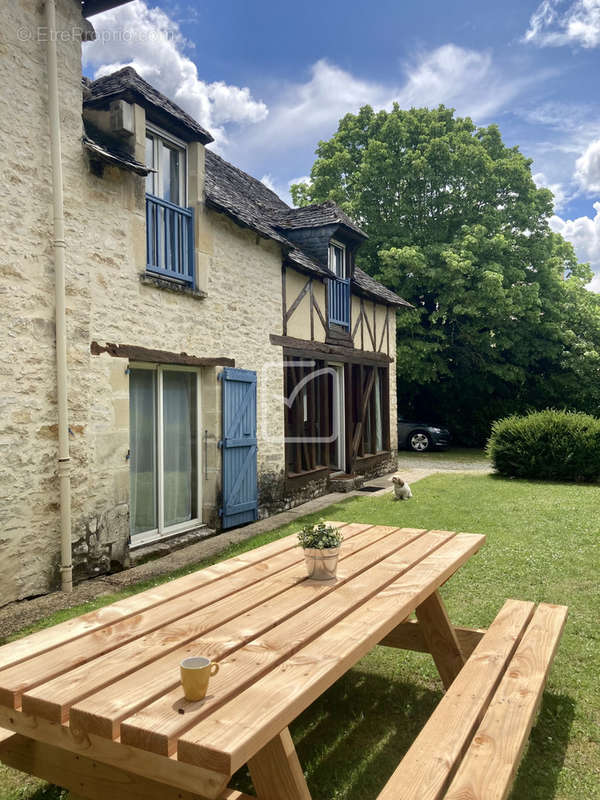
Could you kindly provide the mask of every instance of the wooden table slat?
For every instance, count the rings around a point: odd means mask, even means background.
[[[119,771],[114,796],[129,795],[126,786],[158,798],[161,783],[173,800],[187,792],[213,800],[248,800],[243,794],[225,789],[234,770],[248,762],[262,798],[307,800],[310,796],[286,726],[372,647],[386,637],[392,645],[407,639],[398,626],[417,608],[422,617],[418,632],[426,647],[435,649],[447,683],[463,661],[457,632],[444,613],[422,614],[434,602],[443,607],[436,590],[480,548],[486,537],[470,534],[389,528],[358,523],[332,523],[343,529],[345,539],[336,581],[322,583],[305,580],[302,552],[293,535],[0,648],[0,761],[3,743],[6,758],[22,759],[28,771],[63,760],[75,792],[86,785],[88,766],[97,762],[99,771]],[[203,653],[220,662],[220,672],[212,678],[206,699],[198,704],[183,700],[177,666],[182,657]],[[518,746],[522,746],[521,730],[531,723],[534,701],[528,697],[516,723]],[[12,739],[2,734],[2,727],[18,735]],[[90,786],[102,788],[92,773]],[[527,693],[525,675],[519,691]],[[481,767],[476,759],[473,774]]]
[[[335,588],[334,582],[303,581],[297,585],[249,610],[244,609],[232,620],[169,652],[164,647],[158,658],[151,651],[143,654],[144,662],[139,661],[135,672],[117,680],[118,673],[124,674],[123,658],[116,660],[114,664],[108,663],[106,657],[98,661],[104,676],[109,678],[104,689],[88,674],[86,691],[90,695],[75,702],[70,710],[70,724],[78,729],[113,738],[119,737],[119,722],[179,685],[179,663],[184,657],[203,654],[214,660],[220,659]],[[401,546],[396,537],[390,537],[395,529],[381,526],[366,531],[345,542],[340,563],[340,580],[346,580]],[[53,702],[71,703],[74,696],[72,692],[70,697],[55,698]],[[169,636],[168,647],[174,642]]]
[[[390,555],[281,624],[238,650],[222,663],[220,671],[211,682],[211,694],[202,703],[189,703],[184,700],[180,685],[121,724],[121,740],[137,747],[168,755],[176,750],[178,737],[198,721],[213,713],[232,695],[239,696],[241,690],[258,680],[283,661],[290,658],[317,636],[324,635],[334,626],[404,573],[411,569],[455,534],[449,533],[430,533],[419,536],[410,533],[405,546]],[[178,713],[181,708],[185,714]]]
[[[290,535],[226,560],[157,586],[98,609],[29,635],[0,647],[0,670],[34,657],[94,631],[97,631],[131,616],[148,610],[166,601],[219,580],[225,579],[237,572],[282,552],[296,550],[298,561],[301,555],[296,549],[297,541],[295,536]],[[341,526],[347,523],[332,523]]]
[[[182,761],[232,773],[246,762],[376,644],[434,590],[441,585],[482,546],[486,537],[472,534],[459,534],[429,555],[406,574],[391,584],[244,691],[226,703],[180,738],[178,744],[178,758]]]
[[[51,720],[66,722],[72,705],[109,687],[108,694],[114,698],[118,692],[125,701],[139,695],[139,689],[146,685],[143,680],[148,668],[141,677],[138,672],[148,665],[151,671],[158,672],[166,680],[179,681],[179,662],[185,657],[201,652],[213,658],[218,658],[221,650],[229,651],[254,637],[245,620],[235,623],[238,618],[257,608],[254,622],[267,628],[278,621],[282,604],[290,591],[300,584],[304,585],[304,566],[296,564],[256,584],[216,602],[105,654],[75,669],[62,673],[55,678],[28,691],[22,698],[22,710]],[[370,528],[349,538],[345,544],[344,554],[347,559],[379,538]],[[113,689],[116,681],[131,675],[127,691],[121,685]],[[80,716],[76,723],[81,729],[89,730]],[[273,606],[271,624],[266,606],[270,602]],[[100,707],[105,712],[109,705],[103,697]],[[389,535],[393,528],[381,529],[381,536]],[[305,604],[312,602],[304,591]],[[110,735],[104,725],[102,733]],[[167,661],[172,667],[165,671]]]
[[[231,574],[227,581],[218,581],[166,601],[144,612],[80,637],[59,647],[27,660],[26,667],[16,665],[0,671],[0,704],[15,708],[19,707],[23,693],[103,654],[164,626],[217,601],[260,583],[266,578],[274,575],[298,563],[302,556],[301,548],[290,548],[265,560],[259,561]],[[357,526],[361,531],[370,526]]]

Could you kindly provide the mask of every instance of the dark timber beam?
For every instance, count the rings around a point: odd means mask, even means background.
[[[235,367],[235,359],[224,357],[201,357],[180,353],[158,350],[132,345],[108,343],[102,345],[92,340],[90,348],[92,355],[99,355],[106,353],[113,357],[127,358],[131,361],[158,363],[192,366],[224,366]]]
[[[359,363],[375,365],[388,365],[393,359],[384,353],[368,351],[360,351],[353,348],[329,344],[322,342],[300,339],[293,337],[270,334],[270,343],[284,347],[289,355],[293,355],[305,358],[315,358],[319,355],[335,357],[347,363]]]

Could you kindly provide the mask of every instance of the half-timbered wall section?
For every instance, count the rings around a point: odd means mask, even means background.
[[[351,324],[349,332],[331,323],[327,313],[328,279],[305,275],[284,265],[282,269],[282,335],[271,334],[271,343],[283,346],[284,366],[286,457],[287,480],[290,484],[339,472],[349,474],[367,472],[393,465],[393,450],[396,446],[395,427],[390,424],[395,411],[395,375],[394,364],[396,307],[358,293],[355,286],[351,299]]]
[[[332,373],[326,369],[326,362],[322,359],[311,359],[294,356],[284,357],[284,391],[289,404],[285,406],[286,448],[286,465],[289,476],[295,476],[313,470],[328,469],[334,466],[334,457],[331,452],[335,445],[334,436],[334,408],[333,397],[334,387]]]
[[[307,276],[289,268],[282,267],[282,308],[283,312],[282,325],[283,335],[303,339],[324,342],[327,337],[327,315],[326,288],[324,282],[311,276]]]

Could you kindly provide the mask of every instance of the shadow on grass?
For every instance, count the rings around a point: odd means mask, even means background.
[[[568,744],[570,731],[575,715],[575,702],[569,696],[546,693],[544,694],[539,716],[529,738],[529,745],[519,770],[511,796],[511,800],[550,800],[555,797],[559,775],[563,765]]]
[[[377,796],[431,714],[442,696],[442,692],[432,691],[421,686],[372,674],[355,668],[341,678],[294,722],[291,727],[299,758],[305,772],[313,800],[330,800],[337,798],[348,800],[369,800]],[[253,791],[249,775],[242,769],[231,784],[249,793]]]
[[[439,703],[443,693],[423,686],[354,669],[340,679],[290,726],[299,758],[305,772],[313,800],[375,800],[385,784]],[[557,782],[564,758],[574,714],[574,702],[568,697],[545,694],[539,719],[531,735],[529,746],[518,775],[510,800],[551,800],[555,795]],[[239,789],[252,794],[253,790],[248,771],[242,769],[231,783]]]

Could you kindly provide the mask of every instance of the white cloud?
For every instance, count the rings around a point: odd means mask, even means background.
[[[265,174],[259,179],[266,187],[272,191],[277,192],[274,182],[273,176],[270,174]]]
[[[291,179],[288,183],[289,188],[293,184],[307,184],[307,185],[311,183],[311,178],[309,175],[306,175]]]
[[[158,8],[151,8],[141,0],[135,1],[92,17],[97,36],[96,41],[84,45],[84,64],[94,69],[96,78],[109,73],[129,64],[144,78],[187,111],[217,138],[224,138],[224,126],[230,123],[255,123],[267,117],[268,109],[264,103],[253,98],[249,89],[218,82],[206,83],[199,78],[197,67],[184,51],[188,45],[177,24]]]
[[[569,199],[565,190],[560,182],[551,183],[543,172],[539,172],[532,175],[533,179],[537,186],[550,189],[554,196],[554,212],[561,210]]]
[[[279,101],[271,107],[269,117],[251,133],[251,139],[245,143],[250,149],[262,142],[268,141],[270,149],[288,149],[292,142],[296,145],[302,142],[315,142],[324,135],[330,134],[333,128],[345,113],[357,111],[361,106],[368,103],[381,107],[390,103],[391,93],[389,89],[378,84],[361,80],[325,60],[319,60],[312,66],[309,80],[305,83],[288,85],[281,92]]]
[[[490,53],[465,49],[452,44],[446,44],[426,55],[422,56],[406,68],[406,82],[395,94],[395,98],[402,107],[419,106],[436,106],[441,103],[456,107],[459,114],[473,116],[478,122],[499,109],[515,95],[525,82],[519,80],[506,81],[499,77]]]
[[[531,17],[529,27],[524,36],[524,41],[533,43],[539,46],[560,46],[569,44],[589,48],[600,46],[600,0],[575,0],[564,12],[560,11],[559,6],[564,4],[559,0],[544,0],[538,7]]]
[[[600,139],[597,139],[590,143],[582,155],[577,159],[575,177],[584,191],[591,193],[596,193],[600,192]]]
[[[593,291],[600,292],[600,202],[595,202],[593,206],[595,213],[594,217],[584,216],[571,220],[566,220],[555,214],[550,220],[550,225],[553,230],[561,234],[574,245],[578,259],[582,262],[589,262],[596,275],[589,286]]]
[[[452,44],[446,44],[427,54],[422,54],[411,63],[406,65],[404,80],[399,80],[396,85],[362,79],[323,58],[311,66],[309,78],[306,82],[286,85],[280,93],[279,100],[271,104],[269,116],[251,132],[239,146],[239,153],[251,151],[268,141],[270,151],[283,150],[313,143],[332,134],[341,118],[347,113],[356,113],[362,105],[368,104],[377,109],[390,109],[395,100],[401,107],[422,106],[435,107],[441,103],[455,107],[460,115],[468,115],[480,123],[504,106],[529,83],[539,79],[536,75],[508,80],[500,76],[490,54],[466,49]]]

